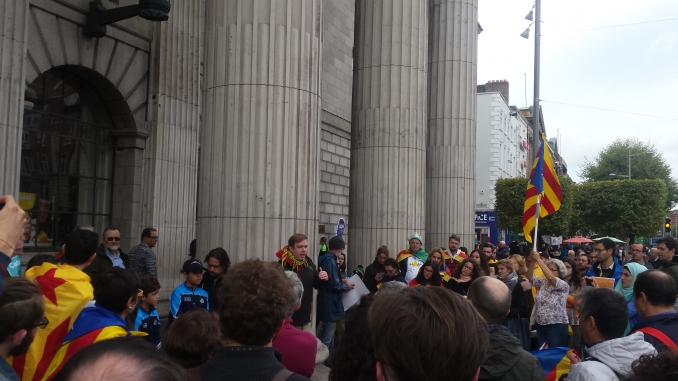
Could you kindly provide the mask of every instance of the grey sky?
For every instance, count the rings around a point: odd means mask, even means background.
[[[548,138],[555,137],[559,129],[561,140],[561,153],[567,163],[570,176],[576,181],[581,181],[578,173],[585,158],[593,159],[599,151],[618,137],[625,138],[634,136],[655,146],[672,167],[674,177],[678,177],[678,20],[614,28],[573,32],[575,30],[674,18],[678,18],[678,0],[650,0],[643,2],[624,0],[583,0],[553,1],[543,0],[542,7],[541,98]],[[479,6],[479,21],[484,30],[479,36],[478,61],[478,84],[491,80],[506,79],[510,84],[510,104],[525,108],[525,73],[527,73],[527,105],[532,105],[534,50],[534,25],[531,29],[529,41],[519,35],[530,23],[525,17],[533,5],[532,0],[481,0]],[[552,101],[672,118],[675,120],[655,118],[548,103]]]

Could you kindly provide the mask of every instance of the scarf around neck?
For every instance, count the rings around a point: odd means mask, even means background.
[[[288,265],[292,267],[297,272],[301,271],[304,267],[308,267],[308,263],[306,257],[304,260],[300,260],[296,259],[289,248],[289,246],[286,246],[276,253],[276,256],[281,259],[282,266]]]
[[[508,287],[510,291],[512,291],[518,281],[518,277],[517,272],[513,271],[505,277],[500,277],[502,276],[497,275],[497,279],[498,279],[504,283]]]

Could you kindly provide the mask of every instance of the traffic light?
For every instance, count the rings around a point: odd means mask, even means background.
[[[664,232],[670,234],[671,232],[671,218],[667,217],[666,219],[665,217]]]

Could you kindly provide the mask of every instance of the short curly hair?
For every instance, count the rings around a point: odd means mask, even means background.
[[[217,316],[213,313],[201,308],[197,308],[187,312],[178,317],[170,326],[167,330],[162,343],[161,348],[180,365],[186,369],[198,367],[210,359],[214,350],[223,343],[220,330],[220,325]]]
[[[245,345],[262,346],[271,342],[277,329],[286,317],[290,305],[296,301],[291,282],[284,274],[279,264],[268,262],[264,262],[258,259],[249,259],[235,265],[225,276],[219,292],[219,317],[224,335],[227,339]]]
[[[665,351],[655,355],[643,355],[632,363],[632,371],[626,380],[629,381],[642,381],[646,380],[663,381],[674,380],[678,379],[678,353],[670,351]]]

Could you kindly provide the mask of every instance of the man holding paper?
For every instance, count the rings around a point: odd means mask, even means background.
[[[337,264],[337,258],[342,252],[345,247],[345,243],[341,237],[335,236],[329,240],[329,250],[320,257],[318,261],[319,268],[323,269],[327,274],[328,278],[327,287],[319,290],[318,297],[318,317],[320,321],[320,341],[327,346],[331,353],[333,349],[334,335],[336,330],[337,322],[343,320],[345,315],[342,299],[342,294],[354,288],[354,283],[343,282]]]
[[[622,266],[619,260],[614,255],[614,251],[617,249],[615,244],[611,239],[605,238],[595,242],[594,251],[597,255],[597,259],[586,273],[586,277],[593,277],[610,278],[614,279],[614,283],[613,287],[615,287],[621,278],[622,270]]]

